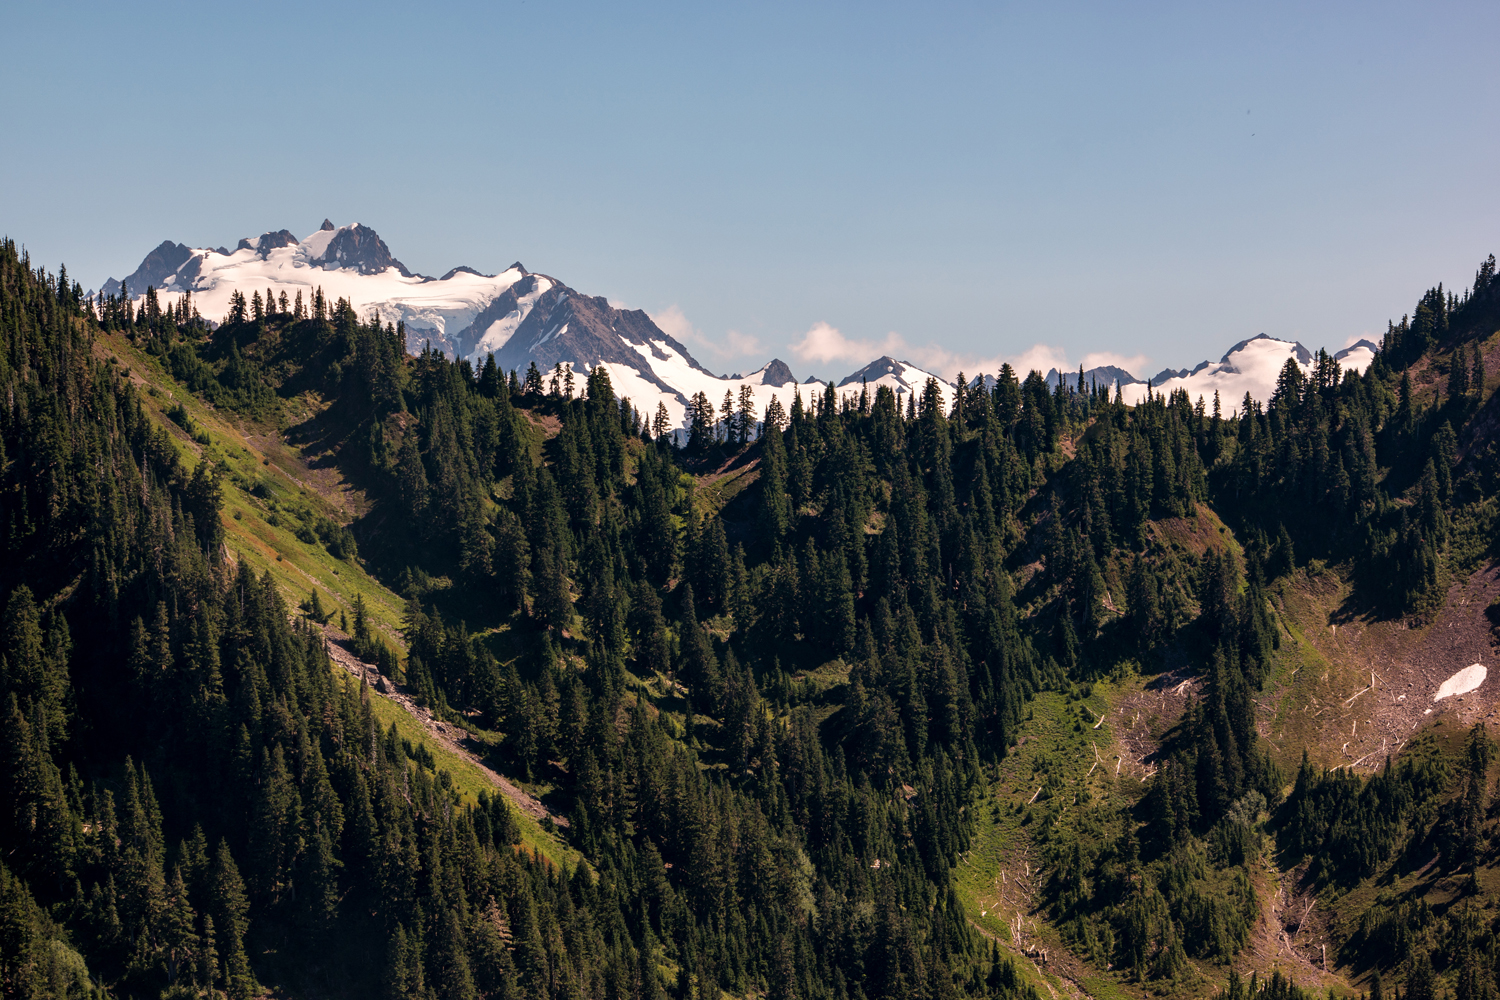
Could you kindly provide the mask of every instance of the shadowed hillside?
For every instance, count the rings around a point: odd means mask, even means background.
[[[683,450],[595,369],[573,384],[407,350],[405,332],[337,302],[243,310],[217,329],[160,301],[94,300],[0,247],[0,483],[4,812],[0,817],[0,978],[12,995],[598,998],[1075,996],[1347,994],[1401,981],[1406,996],[1481,997],[1496,986],[1491,714],[1497,598],[1494,357],[1500,308],[1491,262],[1461,299],[1435,288],[1390,333],[1363,374],[1319,354],[1308,370],[1289,359],[1270,399],[1228,407],[1175,392],[1127,407],[1106,389],[1010,371],[956,390],[930,382],[913,398],[808,385],[781,410],[702,412]],[[1441,684],[1471,664],[1487,668],[1477,687],[1434,701]]]

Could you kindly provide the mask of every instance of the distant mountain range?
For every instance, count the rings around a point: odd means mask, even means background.
[[[1144,381],[1113,365],[1084,371],[1085,384],[1119,385],[1123,400],[1134,405],[1146,397],[1147,390],[1169,394],[1182,388],[1194,400],[1201,396],[1209,403],[1218,392],[1224,413],[1239,411],[1246,393],[1263,404],[1270,396],[1287,359],[1295,359],[1305,372],[1313,366],[1314,354],[1298,342],[1281,340],[1262,334],[1234,344],[1218,362],[1202,361],[1191,369],[1165,369]],[[1379,348],[1370,340],[1361,340],[1333,354],[1340,367],[1363,371],[1370,364]],[[1046,375],[1048,386],[1055,387],[1061,383],[1077,389],[1078,372],[1059,373],[1054,367]]]
[[[723,377],[708,370],[643,311],[617,308],[604,298],[579,293],[552,276],[530,272],[518,262],[495,275],[458,265],[438,278],[414,273],[396,258],[374,230],[360,224],[337,226],[327,219],[317,231],[300,239],[285,229],[239,240],[235,248],[195,248],[168,240],[155,247],[122,282],[112,278],[99,289],[102,295],[119,295],[123,286],[136,299],[150,286],[168,301],[190,292],[193,304],[209,320],[227,315],[233,292],[310,296],[320,286],[330,299],[347,298],[361,315],[405,324],[408,350],[416,352],[428,346],[481,364],[491,352],[502,369],[524,372],[532,362],[545,372],[561,362],[578,370],[604,365],[617,391],[648,417],[663,403],[676,426],[685,426],[691,396],[703,391],[716,405],[748,386],[762,412],[774,394],[787,406],[800,387],[790,367],[778,358],[754,372]],[[1225,413],[1237,410],[1246,393],[1264,402],[1288,357],[1309,369],[1314,355],[1301,344],[1260,335],[1232,346],[1216,364],[1205,360],[1191,369],[1166,369],[1145,380],[1117,366],[1100,366],[1083,372],[1084,384],[1118,385],[1124,401],[1135,404],[1150,392],[1186,390],[1191,398],[1219,396]],[[836,383],[841,396],[886,385],[900,396],[921,390],[928,378],[937,378],[945,405],[951,405],[954,384],[907,361],[882,356]],[[1342,367],[1365,369],[1379,347],[1364,339],[1334,355]],[[1079,373],[1050,370],[1047,385],[1077,387]],[[970,385],[994,385],[994,373],[976,377]]]

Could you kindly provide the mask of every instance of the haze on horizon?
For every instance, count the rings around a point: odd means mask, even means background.
[[[1252,9],[1157,5],[760,6],[736,10],[663,4],[629,11],[603,5],[514,3],[424,10],[386,5],[125,8],[81,3],[17,8],[0,43],[14,91],[0,117],[10,154],[0,162],[0,227],[49,269],[62,263],[89,288],[130,272],[162,238],[212,247],[282,226],[305,235],[324,218],[371,225],[410,268],[437,275],[460,263],[495,272],[517,259],[578,289],[647,310],[717,372],[748,371],[779,354],[799,375],[840,376],[885,352],[947,374],[991,370],[1003,357],[1030,366],[1120,363],[1141,374],[1218,357],[1230,344],[1262,332],[1332,349],[1380,332],[1435,282],[1466,288],[1483,256],[1500,248],[1494,197],[1500,153],[1500,114],[1489,69],[1500,13],[1492,4],[1256,6]]]

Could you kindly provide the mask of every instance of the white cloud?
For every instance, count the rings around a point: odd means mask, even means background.
[[[725,335],[725,344],[723,356],[730,357],[740,357],[754,355],[760,353],[761,349],[759,340],[756,336],[735,330],[729,330]]]
[[[911,345],[897,332],[888,333],[882,340],[850,338],[828,323],[820,321],[812,326],[800,339],[790,345],[790,350],[802,363],[823,364],[838,362],[862,365],[886,354],[908,362],[951,381],[962,371],[968,380],[979,374],[996,375],[1003,364],[1009,362],[1022,379],[1034,368],[1045,374],[1049,369],[1071,370],[1066,354],[1061,348],[1043,344],[1035,344],[1017,353],[1000,353],[986,356],[973,352],[956,352],[938,344]],[[1099,364],[1117,364],[1133,371],[1130,365],[1143,366],[1147,360],[1144,356],[1128,358],[1109,352],[1098,352],[1084,357],[1089,368]]]
[[[820,320],[812,326],[800,340],[790,345],[790,349],[800,361],[821,364],[836,361],[844,361],[864,364],[883,355],[892,355],[905,350],[906,344],[899,334],[891,332],[881,341],[851,339],[842,334],[838,329]]]
[[[929,344],[911,348],[903,360],[908,360],[922,368],[951,381],[962,371],[969,381],[977,374],[997,372],[1004,359],[999,357],[983,358],[971,353],[957,353],[939,345]]]
[[[1121,368],[1133,374],[1145,372],[1150,364],[1151,359],[1143,354],[1128,356],[1109,351],[1101,351],[1085,354],[1081,359],[1081,363],[1086,370],[1104,366],[1112,366]]]
[[[761,348],[757,337],[734,330],[727,331],[722,342],[711,339],[700,330],[687,318],[678,305],[674,304],[659,312],[650,314],[650,318],[661,330],[681,343],[698,347],[720,360],[742,357],[757,354]]]
[[[678,306],[674,304],[659,312],[650,314],[650,318],[661,330],[679,341],[686,341],[699,336],[698,332]]]
[[[1045,375],[1049,369],[1069,370],[1071,366],[1063,349],[1050,345],[1037,343],[1016,355],[1004,357],[1016,371],[1019,378],[1024,379],[1029,372],[1034,369]]]
[[[969,381],[980,374],[997,375],[1002,365],[1008,362],[1022,380],[1033,368],[1045,374],[1049,369],[1070,370],[1065,353],[1060,349],[1046,344],[1035,344],[1018,353],[1004,353],[987,356],[972,353],[957,353],[937,345],[930,344],[910,349],[908,360],[929,371],[951,380],[961,371]]]

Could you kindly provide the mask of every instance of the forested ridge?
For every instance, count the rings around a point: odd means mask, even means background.
[[[1123,990],[1299,996],[1281,971],[1251,981],[1245,955],[1262,908],[1265,857],[1339,892],[1404,857],[1476,872],[1488,855],[1490,739],[1479,726],[1459,744],[1427,734],[1370,779],[1324,770],[1260,735],[1255,707],[1288,654],[1277,594],[1299,575],[1338,566],[1364,612],[1421,626],[1442,606],[1449,584],[1496,557],[1497,419],[1481,346],[1500,325],[1492,257],[1461,298],[1435,288],[1391,331],[1367,373],[1345,372],[1321,353],[1308,376],[1289,362],[1270,400],[1194,400],[1179,392],[1129,408],[1104,385],[1074,390],[1003,368],[990,389],[841,398],[830,384],[757,413],[700,399],[684,447],[614,392],[604,371],[509,372],[404,349],[405,331],[323,298],[239,297],[221,325],[156,298],[89,300],[64,272],[46,274],[8,242],[0,246],[0,519],[3,526],[0,775],[0,988],[15,996],[359,996],[600,1000],[1039,996],[1047,974],[961,901],[958,875],[989,814],[1014,813],[1046,860],[1036,900],[1055,940]],[[546,829],[585,859],[570,865],[535,849],[503,794],[466,794],[423,744],[378,721],[378,694],[347,682],[324,648],[333,602],[255,571],[226,535],[225,490],[263,498],[265,519],[352,576],[370,575],[406,600],[398,644],[352,606],[352,647],[437,717],[470,733],[494,767],[542,797],[559,821]],[[1182,670],[1200,686],[1153,750],[1151,777],[1072,799],[1054,776],[1022,808],[994,791],[1042,692],[1087,693]],[[1420,1000],[1445,976],[1464,1000],[1489,994],[1499,965],[1493,914],[1386,895],[1371,905],[1340,961],[1360,976],[1377,967]],[[234,421],[326,445],[370,505],[354,519],[271,494],[182,405],[143,399],[133,362]]]

